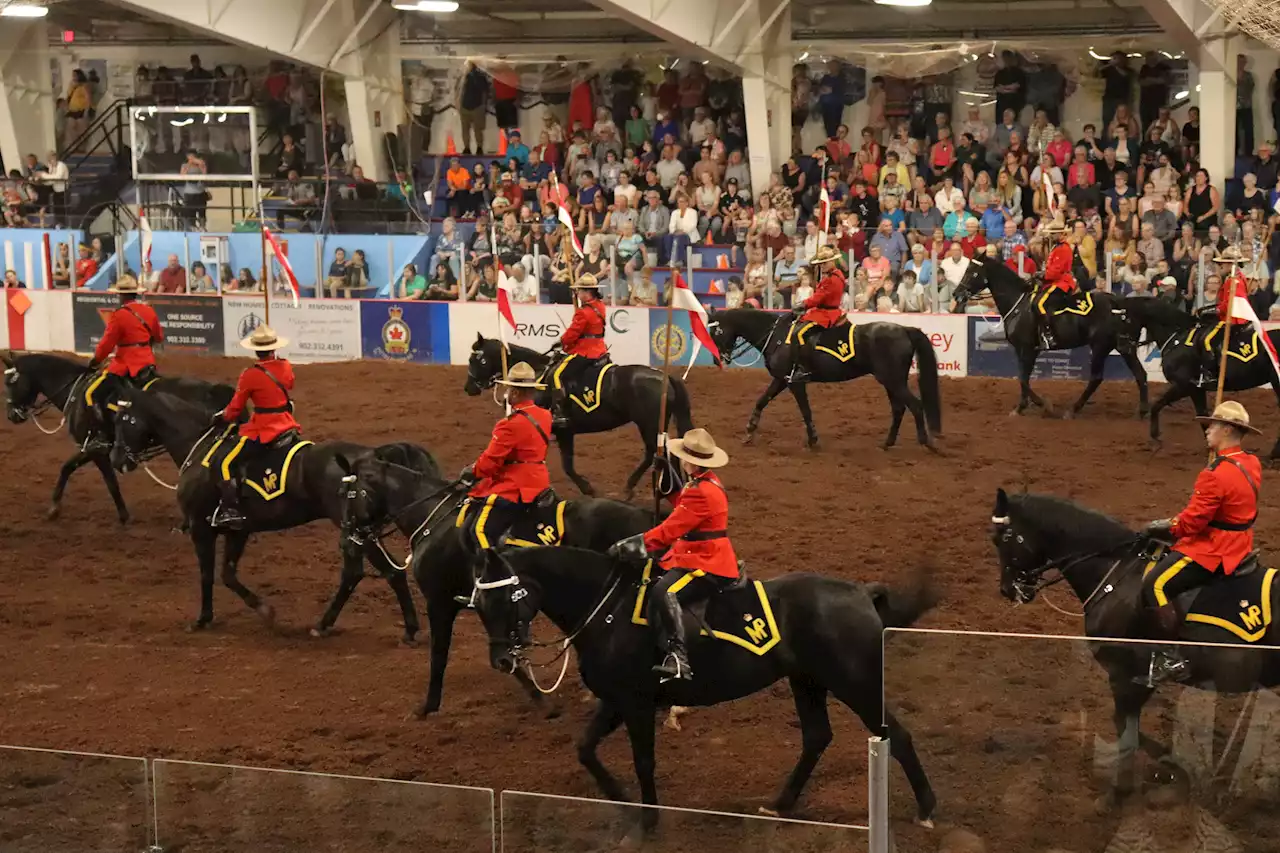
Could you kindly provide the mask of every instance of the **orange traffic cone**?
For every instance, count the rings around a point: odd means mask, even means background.
[[[458,152],[456,146],[452,133],[447,133],[447,141],[445,154],[448,156],[457,156]]]
[[[508,143],[507,136],[505,130],[500,128],[499,130],[497,156],[501,157],[505,157],[507,153]]]
[[[707,246],[712,246],[714,245],[712,237],[712,233],[710,228],[708,228],[705,237],[704,244]]]
[[[717,259],[717,269],[726,270],[730,269],[729,258],[726,254],[720,254]]]

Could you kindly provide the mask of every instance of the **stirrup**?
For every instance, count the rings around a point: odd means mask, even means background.
[[[88,453],[100,453],[105,451],[109,452],[112,448],[112,444],[105,437],[100,434],[95,432],[87,437],[82,447],[82,451]]]
[[[810,371],[802,367],[797,366],[792,368],[787,380],[789,384],[803,384],[808,382],[811,377]]]
[[[673,680],[691,681],[693,676],[691,668],[683,656],[674,651],[668,651],[662,663],[656,665],[652,668],[653,672],[662,676],[659,683],[664,683]]]
[[[1187,680],[1191,673],[1190,664],[1179,652],[1166,649],[1157,649],[1151,653],[1147,672],[1145,676],[1135,676],[1132,681],[1153,690],[1160,684],[1166,682],[1182,683]]]
[[[212,526],[219,529],[239,530],[243,527],[245,519],[238,507],[225,507],[220,502],[210,520]]]

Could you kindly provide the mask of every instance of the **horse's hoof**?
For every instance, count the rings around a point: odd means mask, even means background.
[[[1153,453],[1159,452],[1162,449],[1163,443],[1160,439],[1149,439],[1147,443],[1148,450]]]
[[[811,439],[806,442],[806,448],[811,451],[815,451],[819,449],[819,442],[816,437]]]
[[[562,714],[562,710],[557,702],[548,706],[544,712],[543,717],[544,720],[554,720],[559,718]]]
[[[941,450],[937,444],[932,439],[927,441],[923,443],[927,450],[935,454],[941,454]]]
[[[743,437],[742,442],[743,444],[748,446],[754,444],[755,438],[755,433],[749,432]]]
[[[1016,417],[1020,417],[1022,414],[1022,409],[1016,408],[1009,412],[1008,416],[1012,418]]]
[[[916,825],[925,829],[931,830],[935,828],[935,824],[933,818],[924,818],[916,817],[913,822]]]
[[[762,806],[758,808],[758,813],[763,816],[774,818],[782,817],[780,811]]]
[[[52,521],[58,518],[60,511],[60,505],[56,504],[52,504],[46,512],[44,517],[46,521]]]
[[[130,521],[130,517],[128,514],[124,514],[119,517],[119,522],[120,526],[127,526]]]
[[[884,451],[888,451],[894,446],[895,442],[887,440],[881,444],[881,449]]]
[[[1059,417],[1054,409],[1048,405],[1044,405],[1042,411],[1043,417],[1047,419],[1053,419]]]
[[[332,635],[332,629],[328,627],[315,626],[309,630],[309,637],[316,639],[326,638]]]
[[[186,630],[187,633],[193,633],[205,630],[210,626],[211,620],[201,618],[194,622],[187,625]]]
[[[411,648],[417,648],[419,644],[416,638],[416,632],[411,633],[407,633],[402,636],[400,643],[403,646]]]
[[[1149,410],[1145,409],[1139,409],[1137,416],[1139,420],[1146,420],[1149,416]]]
[[[413,720],[422,721],[427,719],[439,710],[438,706],[434,707],[423,705],[413,710],[406,718],[406,720]]]
[[[1062,413],[1061,418],[1063,420],[1074,420],[1077,413],[1074,409],[1067,409]],[[1046,416],[1048,416],[1048,410],[1046,410]]]
[[[263,603],[256,608],[257,613],[267,626],[273,625],[275,618],[275,612],[273,607],[269,604]]]

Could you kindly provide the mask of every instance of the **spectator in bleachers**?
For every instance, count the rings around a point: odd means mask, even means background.
[[[1153,228],[1155,238],[1166,244],[1176,237],[1178,230],[1177,217],[1167,209],[1165,197],[1156,193],[1150,200],[1150,209],[1141,215],[1141,221],[1144,226],[1150,224]]]
[[[1254,211],[1264,215],[1268,208],[1268,193],[1258,188],[1258,178],[1253,172],[1245,174],[1242,179],[1243,187],[1239,196],[1239,200],[1235,212],[1238,219],[1250,218],[1254,216]]]
[[[4,276],[4,283],[3,285],[5,289],[25,289],[27,285],[19,279],[15,270],[10,269],[5,271]]]
[[[910,258],[903,264],[901,273],[904,277],[909,272],[921,286],[925,287],[933,283],[933,260],[928,256],[922,243],[916,243],[911,246]]]
[[[392,298],[404,298],[419,299],[423,298],[427,289],[427,282],[424,276],[420,275],[415,264],[409,263],[404,266],[397,288],[391,293]]]
[[[167,261],[167,266],[158,273],[156,292],[170,294],[187,293],[187,273],[181,264],[177,254],[169,254]]]
[[[666,265],[674,260],[683,263],[689,244],[698,242],[699,236],[697,212],[690,207],[690,198],[682,194],[676,198],[676,209],[671,212],[668,228],[668,233],[662,240],[660,251],[660,265]]]
[[[183,200],[183,217],[188,230],[202,230],[204,225],[208,196],[204,182],[196,180],[188,180],[181,184],[181,192]],[[195,150],[189,150],[186,154],[186,159],[179,170],[182,175],[207,175],[208,166]]]
[[[485,302],[491,302],[495,300],[497,295],[497,270],[495,265],[491,263],[483,266],[477,275],[471,278],[468,286],[466,298],[470,301]]]
[[[932,307],[925,286],[919,282],[915,273],[910,271],[905,271],[898,281],[893,309],[903,313],[920,313],[929,311]]]
[[[518,264],[507,270],[513,301],[522,304],[533,304],[539,302],[539,284],[537,279],[528,272],[525,266]]]
[[[72,71],[72,76],[67,95],[66,121],[61,143],[64,148],[70,149],[72,143],[77,141],[87,129],[89,122],[89,111],[95,106],[85,72],[78,68]]]
[[[346,287],[353,291],[358,295],[370,286],[371,275],[364,250],[357,249],[353,251],[346,268]]]
[[[644,239],[647,247],[656,251],[661,255],[663,246],[669,231],[671,215],[670,211],[662,202],[661,195],[658,189],[649,189],[646,193],[646,205],[640,212],[639,232]]]
[[[1153,265],[1158,261],[1164,259],[1164,250],[1163,243],[1156,237],[1154,224],[1150,222],[1142,222],[1140,236],[1136,244],[1137,252],[1144,258],[1147,265]]]
[[[188,282],[187,293],[200,293],[205,294],[218,292],[217,286],[213,279],[208,273],[204,264],[197,260],[192,265]]]
[[[233,291],[237,289],[237,275],[229,263],[223,263],[219,266],[218,275],[218,287],[219,291]]]
[[[278,208],[276,214],[276,222],[278,229],[284,230],[286,216],[290,216],[300,221],[304,229],[318,209],[318,201],[314,188],[311,183],[302,181],[297,171],[291,171],[284,187],[284,193],[289,203]]]
[[[1077,219],[1072,222],[1072,232],[1066,241],[1073,246],[1073,273],[1081,290],[1088,291],[1094,289],[1098,275],[1098,255],[1096,239],[1089,231],[1085,222],[1081,219]]]
[[[90,279],[98,272],[98,263],[92,256],[92,251],[89,244],[79,244],[79,256],[75,264],[76,284],[77,288],[84,288]]]
[[[675,145],[665,145],[662,150],[661,159],[656,163],[654,168],[657,173],[661,186],[665,190],[670,191],[676,184],[678,178],[686,172],[684,164],[677,159]]]
[[[333,259],[329,267],[325,281],[329,294],[333,298],[337,297],[339,289],[347,286],[347,277],[349,264],[347,260],[345,250],[339,247],[335,250]]]
[[[1217,223],[1222,204],[1219,190],[1211,184],[1208,170],[1199,167],[1194,173],[1192,185],[1188,186],[1184,198],[1183,215],[1188,217],[1194,222],[1197,231],[1204,231]]]
[[[694,191],[693,198],[698,214],[698,230],[705,235],[709,231],[718,233],[722,230],[723,220],[720,204],[723,193],[716,180],[716,173],[713,169],[704,171],[698,176],[700,182]]]
[[[443,301],[452,301],[457,299],[459,287],[457,278],[449,264],[442,262],[433,266],[434,271],[430,283],[420,298],[428,300]]]
[[[256,280],[248,266],[240,269],[230,288],[233,292],[260,292],[260,283]]]

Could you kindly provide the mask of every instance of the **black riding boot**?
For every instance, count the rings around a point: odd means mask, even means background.
[[[1057,348],[1057,342],[1052,330],[1051,322],[1046,314],[1040,314],[1039,319],[1041,342],[1042,349],[1047,351]]]
[[[693,675],[688,659],[686,648],[683,610],[674,595],[664,595],[659,603],[664,644],[667,650],[663,662],[653,667],[653,671],[662,676],[662,682],[674,679],[690,681]]]
[[[787,381],[791,384],[804,384],[812,377],[807,356],[807,348],[799,341],[798,336],[791,341],[791,357],[792,369]]]
[[[114,437],[108,419],[108,415],[105,402],[96,401],[92,408],[92,424],[83,447],[84,452],[99,454],[110,452]]]
[[[238,530],[242,528],[245,520],[241,512],[239,480],[234,478],[219,481],[220,502],[214,514],[212,521],[214,527],[223,529]]]
[[[552,429],[564,429],[569,426],[568,409],[568,400],[567,393],[561,388],[552,391],[551,399],[552,401]]]
[[[1183,682],[1190,674],[1190,664],[1181,654],[1175,644],[1155,649],[1151,654],[1146,677],[1137,677],[1133,681],[1152,688],[1165,681]],[[1166,605],[1154,608],[1149,611],[1154,634],[1163,639],[1175,640],[1180,630],[1183,618],[1176,605],[1171,603]]]

